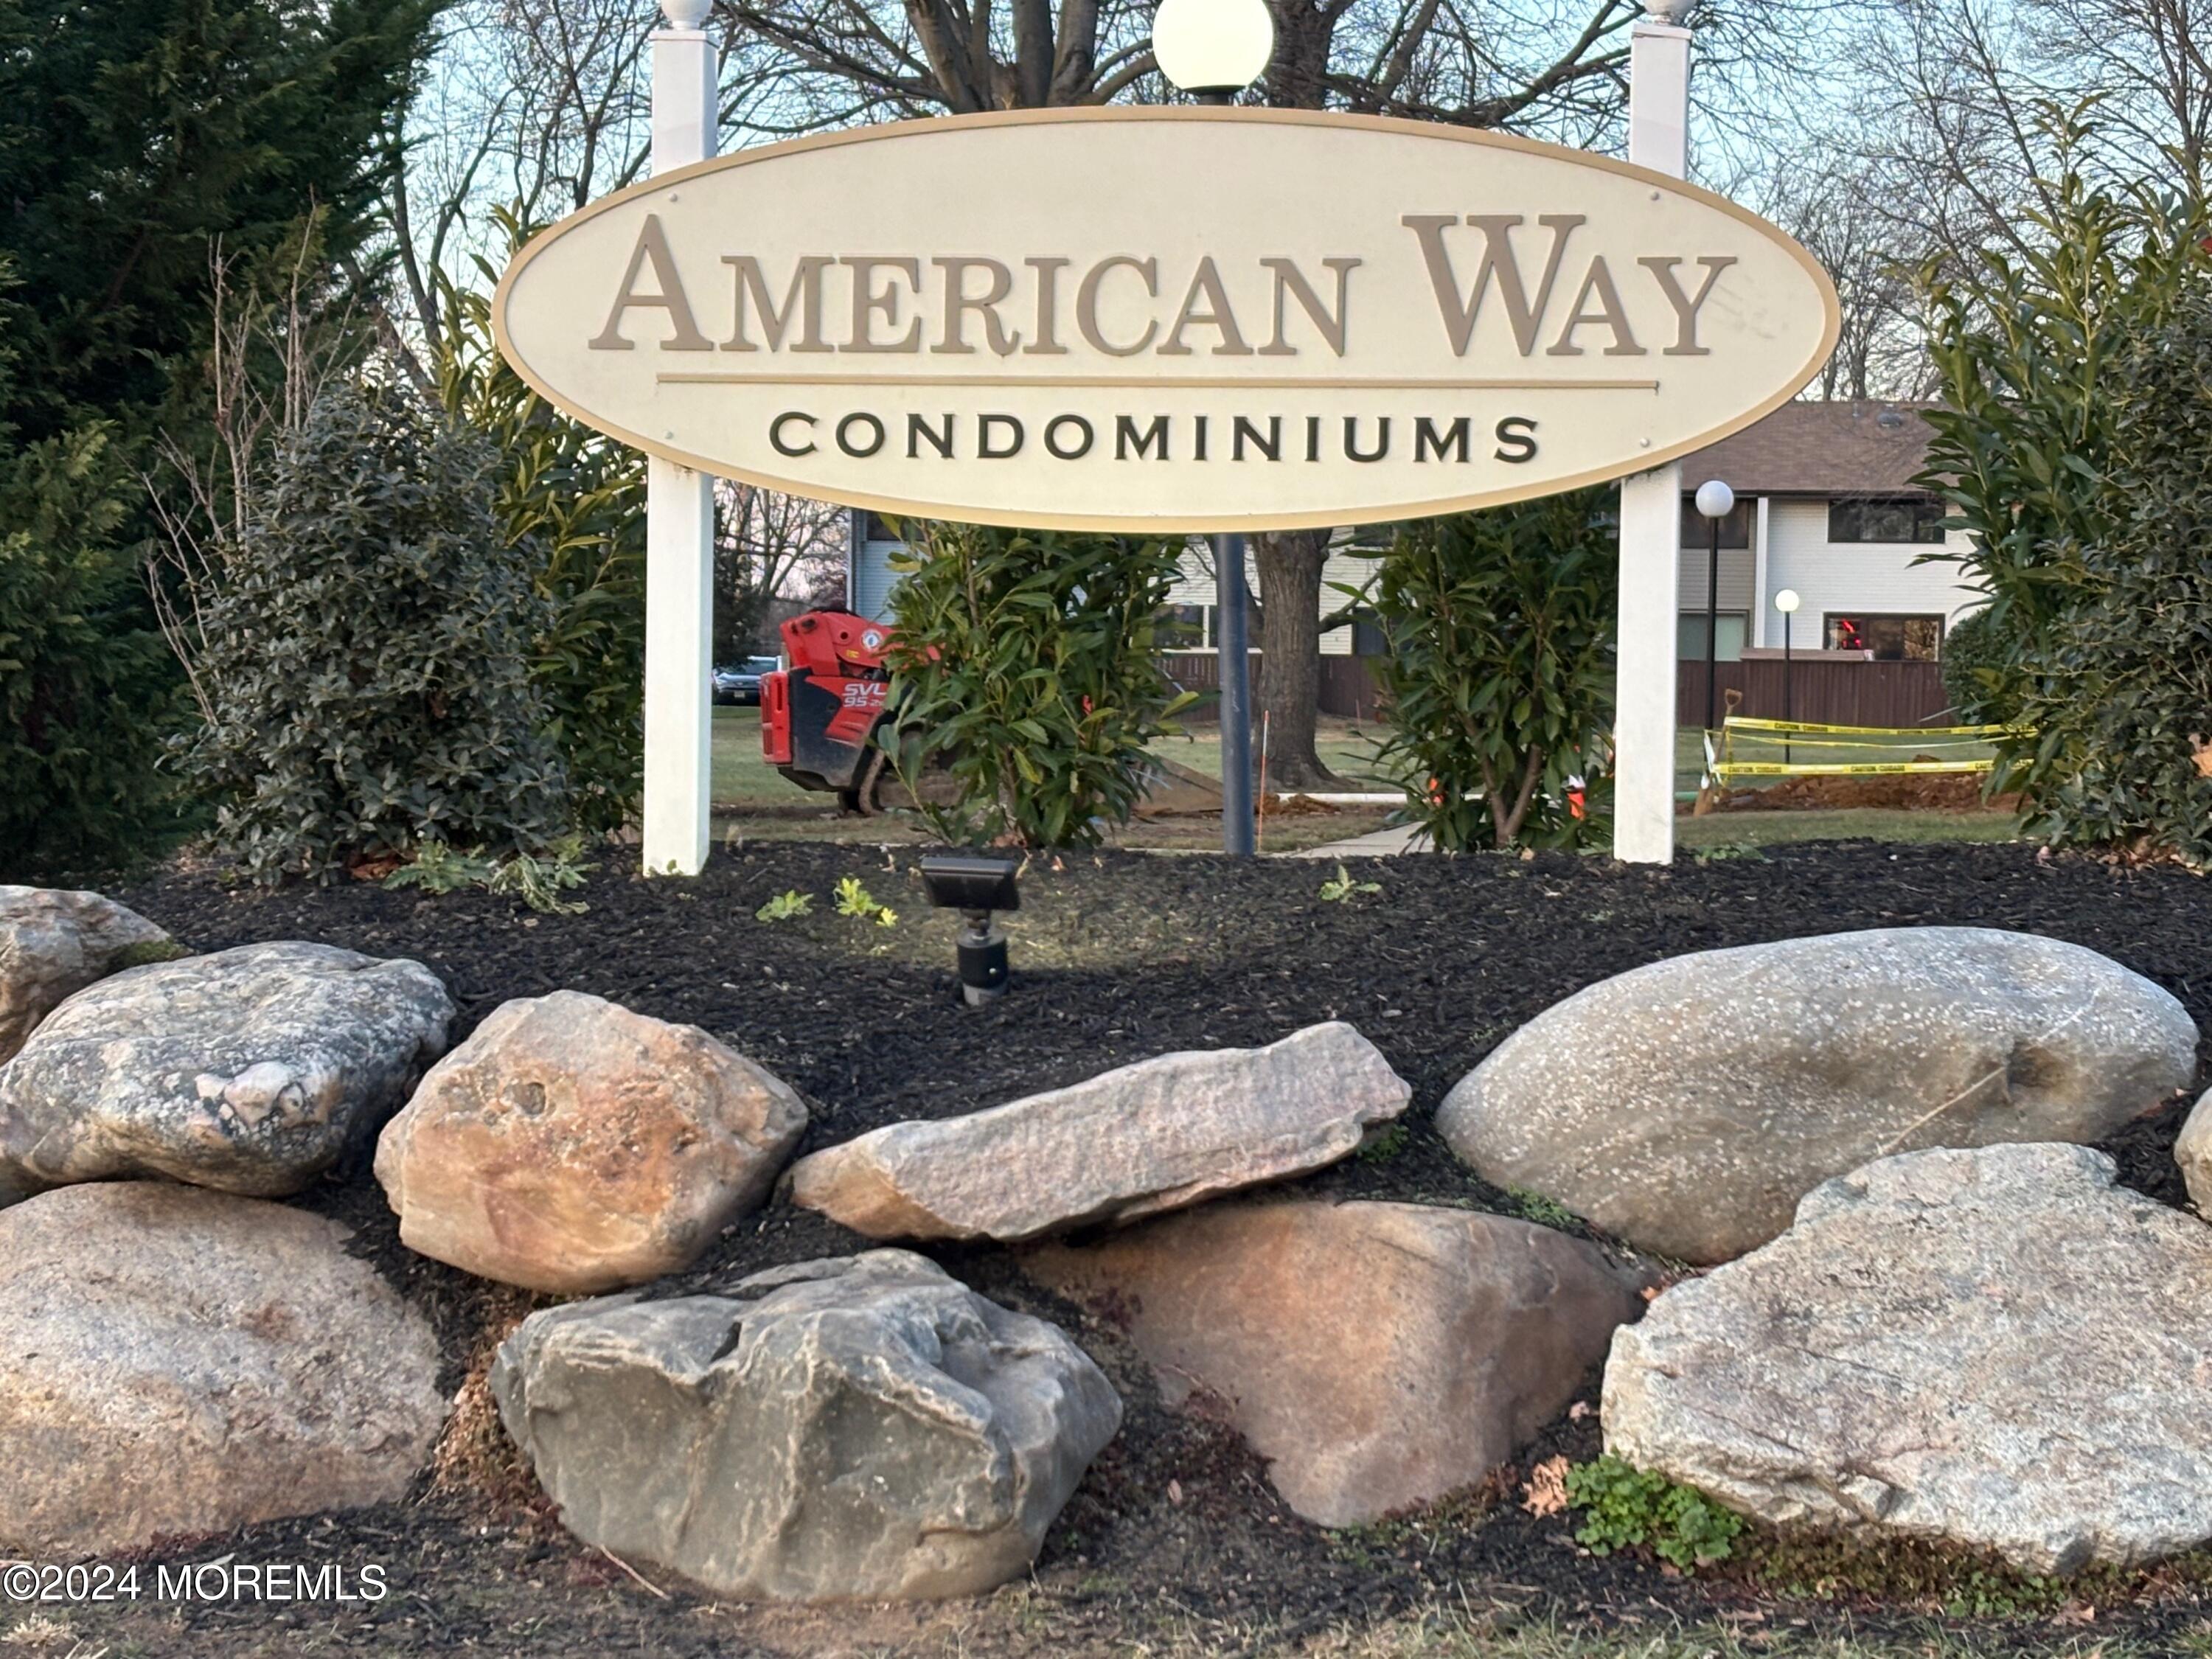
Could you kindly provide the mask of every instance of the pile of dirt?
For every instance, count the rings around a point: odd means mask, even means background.
[[[1718,805],[1722,811],[1874,809],[1957,811],[2017,810],[2018,795],[1984,796],[1985,774],[1952,774],[1790,776],[1766,787],[1731,789]]]
[[[1382,890],[1329,902],[1310,863],[1119,854],[1041,860],[1023,874],[1023,909],[1010,917],[1015,990],[989,1011],[958,1006],[951,917],[928,910],[908,849],[763,842],[718,859],[696,882],[644,882],[605,869],[583,889],[584,915],[538,915],[481,892],[437,897],[356,884],[246,894],[203,875],[170,875],[118,895],[197,949],[301,938],[423,961],[444,978],[461,1011],[456,1041],[505,999],[574,987],[707,1030],[779,1073],[810,1100],[809,1152],[896,1119],[963,1114],[1173,1048],[1263,1043],[1324,1018],[1356,1022],[1415,1090],[1402,1133],[1300,1184],[1305,1194],[1517,1209],[1453,1159],[1431,1127],[1443,1093],[1520,1024],[1597,979],[1679,952],[1839,929],[1949,922],[2020,927],[2095,947],[2167,988],[2212,1030],[2212,889],[2175,870],[2118,871],[2018,846],[1801,845],[1663,872],[1561,854],[1352,861]],[[392,1589],[374,1604],[109,1607],[71,1612],[80,1639],[141,1655],[284,1656],[333,1650],[571,1656],[850,1653],[1088,1656],[1174,1650],[1278,1654],[1334,1626],[1432,1605],[1502,1607],[1567,1625],[1762,1607],[1781,1620],[1867,1629],[1868,1608],[1774,1603],[1771,1589],[1729,1577],[1681,1579],[1629,1555],[1593,1559],[1572,1544],[1573,1516],[1531,1515],[1512,1498],[1536,1462],[1597,1452],[1595,1414],[1564,1419],[1488,1491],[1386,1525],[1330,1534],[1291,1516],[1238,1439],[1200,1414],[1171,1413],[1121,1332],[1031,1286],[1002,1249],[958,1246],[928,1252],[987,1296],[1063,1324],[1103,1364],[1127,1401],[1127,1421],[1054,1528],[1031,1581],[951,1607],[811,1612],[720,1606],[647,1568],[653,1589],[568,1536],[519,1486],[480,1396],[488,1340],[527,1304],[405,1250],[363,1158],[300,1200],[356,1228],[356,1248],[432,1317],[445,1346],[448,1388],[471,1387],[437,1473],[411,1504],[256,1528],[181,1557],[380,1564]],[[775,1203],[732,1228],[674,1291],[865,1244],[820,1216]],[[2179,1111],[2134,1125],[2111,1146],[2125,1179],[2170,1204],[2182,1198],[2169,1154]],[[827,895],[848,875],[901,912],[890,930],[835,915]],[[2175,1600],[2102,1617],[2096,1633],[2148,1633],[2196,1614]],[[792,889],[817,896],[810,915],[774,924],[755,919],[766,900]]]

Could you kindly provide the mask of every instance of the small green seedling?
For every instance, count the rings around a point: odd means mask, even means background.
[[[1742,1518],[1693,1488],[1674,1482],[1659,1473],[1638,1470],[1610,1453],[1569,1469],[1565,1480],[1569,1503],[1585,1517],[1576,1540],[1600,1557],[1637,1545],[1649,1545],[1662,1560],[1686,1572],[1729,1558],[1744,1525]]]
[[[1339,863],[1334,878],[1324,881],[1320,889],[1320,897],[1323,902],[1343,902],[1360,894],[1379,894],[1382,890],[1381,885],[1374,881],[1357,882],[1351,878],[1344,864]]]
[[[1565,1231],[1574,1231],[1577,1226],[1580,1219],[1565,1206],[1545,1195],[1528,1188],[1509,1186],[1507,1194],[1521,1218],[1535,1224]]]
[[[840,880],[836,890],[836,908],[840,915],[872,921],[879,927],[895,926],[898,919],[896,911],[883,904],[872,895],[858,878],[849,876]]]
[[[803,916],[811,913],[812,896],[793,889],[770,899],[756,911],[756,919],[766,922],[775,922]]]

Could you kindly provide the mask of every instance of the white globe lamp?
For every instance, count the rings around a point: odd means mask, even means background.
[[[1713,479],[1703,483],[1696,492],[1695,501],[1698,511],[1708,519],[1717,520],[1726,517],[1734,508],[1735,498],[1731,487],[1722,480]]]
[[[661,9],[672,28],[686,31],[695,31],[700,29],[712,9],[712,0],[662,0]]]
[[[1800,609],[1802,602],[1801,596],[1793,589],[1784,588],[1776,593],[1773,603],[1777,611],[1787,617],[1794,616]]]
[[[1274,23],[1265,0],[1162,0],[1155,15],[1152,40],[1155,59],[1163,74],[1173,84],[1208,103],[1224,104],[1264,73],[1273,52]]]

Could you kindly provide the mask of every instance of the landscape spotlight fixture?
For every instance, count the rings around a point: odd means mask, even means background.
[[[1274,49],[1274,22],[1266,0],[1161,0],[1154,18],[1152,41],[1155,60],[1167,80],[1206,103],[1224,104],[1265,72]]]
[[[1009,980],[1008,950],[1005,934],[992,925],[992,912],[1019,909],[1016,860],[983,854],[942,853],[924,855],[919,867],[932,906],[960,911],[965,926],[957,942],[957,959],[963,1000],[969,1006],[982,1006],[1005,994]]]

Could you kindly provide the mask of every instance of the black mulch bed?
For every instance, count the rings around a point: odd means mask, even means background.
[[[1171,1048],[1261,1043],[1327,1018],[1355,1021],[1414,1087],[1404,1136],[1300,1184],[1309,1193],[1514,1208],[1454,1162],[1430,1126],[1442,1094],[1511,1030],[1583,985],[1656,958],[1701,949],[1860,927],[1955,923],[2023,928],[2095,947],[2167,988],[2212,1030],[2212,886],[2172,870],[2126,872],[2017,846],[1800,845],[1659,872],[1567,857],[1394,860],[1358,869],[1384,890],[1338,904],[1317,897],[1326,866],[1138,854],[1077,855],[1031,866],[1012,934],[1016,993],[987,1013],[956,1006],[949,918],[927,912],[908,852],[778,842],[720,854],[699,881],[645,883],[605,870],[584,890],[586,914],[540,916],[481,893],[431,897],[357,884],[242,895],[204,875],[170,875],[119,895],[198,949],[298,937],[422,960],[442,975],[462,1011],[457,1040],[504,999],[574,987],[707,1030],[768,1065],[809,1097],[809,1150],[896,1119],[962,1114]],[[363,1515],[265,1526],[191,1553],[386,1565],[394,1593],[374,1607],[282,1610],[238,1605],[88,1616],[79,1626],[143,1652],[481,1651],[554,1656],[920,1651],[1107,1653],[1188,1632],[1230,1650],[1279,1651],[1298,1633],[1446,1600],[1532,1616],[1626,1621],[1711,1614],[1868,1630],[1918,1616],[1880,1604],[1776,1603],[1740,1575],[1685,1581],[1638,1559],[1594,1559],[1572,1548],[1568,1521],[1526,1514],[1513,1483],[1396,1524],[1332,1535],[1292,1517],[1234,1436],[1195,1417],[1170,1414],[1119,1333],[1030,1286],[1002,1251],[937,1251],[947,1267],[994,1297],[1063,1322],[1108,1369],[1129,1404],[1127,1425],[1055,1525],[1032,1583],[954,1609],[811,1613],[721,1607],[675,1583],[665,1602],[515,1498],[440,1492]],[[359,1248],[437,1320],[457,1384],[500,1300],[462,1275],[408,1253],[362,1159],[301,1200],[356,1225]],[[684,1285],[865,1245],[839,1227],[779,1203],[731,1231]],[[2184,1199],[2169,1152],[2183,1112],[2171,1107],[2109,1142],[2124,1181],[2170,1204]],[[2203,1626],[2194,1595],[2172,1593],[2100,1614],[2094,1632],[2153,1640]],[[902,914],[889,930],[835,915],[829,891],[851,874]],[[1565,1422],[1522,1460],[1595,1455],[1595,1422]],[[789,888],[816,895],[813,914],[777,924],[757,921],[757,908]],[[2017,1651],[2047,1626],[1989,1628],[1992,1650]]]

